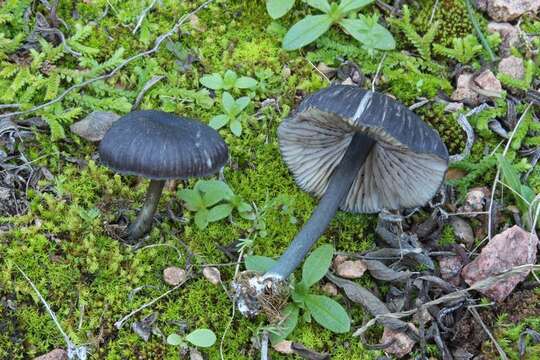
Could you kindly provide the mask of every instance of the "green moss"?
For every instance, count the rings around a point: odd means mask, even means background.
[[[434,14],[432,22],[430,22],[435,4],[435,1],[429,0],[424,4],[415,18],[414,23],[422,32],[427,32],[434,22],[440,22],[435,39],[436,43],[447,46],[451,45],[453,38],[462,38],[469,34],[473,33],[473,28],[469,18],[464,0],[443,0],[439,1]],[[483,17],[477,16],[481,19]]]

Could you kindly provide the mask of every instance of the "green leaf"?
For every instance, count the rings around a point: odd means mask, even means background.
[[[188,210],[192,211],[196,211],[202,208],[204,208],[204,203],[200,193],[198,191],[190,189],[185,189],[178,192],[178,194],[179,198],[184,201],[186,206]]]
[[[224,198],[228,200],[229,199],[234,196],[234,194],[230,187],[224,182],[219,180],[199,180],[195,186],[195,190],[196,189],[205,193],[213,191],[218,191],[224,194]]]
[[[202,209],[198,211],[197,211],[195,215],[195,223],[199,229],[205,229],[208,225],[208,210],[206,209]]]
[[[346,14],[352,11],[358,10],[359,9],[373,2],[375,0],[342,0],[340,3],[338,8],[339,8],[342,14]]]
[[[272,344],[276,344],[281,341],[287,338],[297,326],[299,315],[299,307],[293,304],[289,304],[282,312],[281,316],[284,318],[276,325],[277,329],[272,331],[270,335],[270,340]]]
[[[224,126],[229,122],[229,118],[228,115],[222,114],[220,115],[215,116],[210,120],[209,125],[209,126],[217,130],[218,129],[222,128]]]
[[[263,256],[251,255],[245,257],[245,266],[247,270],[261,273],[265,273],[270,270],[271,267],[275,265],[277,261],[271,258]]]
[[[183,342],[183,340],[181,336],[175,333],[168,335],[167,340],[166,340],[169,345],[178,346],[182,344]]]
[[[215,343],[216,339],[216,335],[212,330],[208,329],[197,329],[190,333],[186,336],[185,340],[198,347],[210,347]]]
[[[310,313],[317,323],[329,330],[336,333],[347,333],[350,329],[350,319],[345,309],[337,302],[325,296],[310,294],[306,296],[305,303]]]
[[[511,163],[503,156],[501,154],[497,154],[499,164],[503,177],[504,181],[510,188],[520,194],[521,186],[522,185],[517,172],[513,167]]]
[[[246,96],[245,96],[236,100],[236,104],[238,113],[245,109],[249,104],[250,102],[250,98]]]
[[[298,22],[288,31],[283,40],[283,48],[286,50],[296,50],[314,41],[328,30],[332,24],[331,16],[325,15],[308,16]]]
[[[226,198],[226,195],[221,188],[212,188],[203,194],[203,201],[205,205],[206,209],[213,206]]]
[[[308,0],[305,2],[309,5],[326,13],[330,12],[331,8],[330,5],[327,0]]]
[[[200,83],[204,86],[211,89],[216,90],[222,89],[223,87],[223,79],[220,74],[214,73],[209,75],[205,75],[200,79]]]
[[[230,128],[233,134],[238,137],[241,136],[242,131],[242,127],[241,122],[237,119],[233,119],[230,123]]]
[[[222,96],[222,101],[223,107],[226,111],[227,113],[231,113],[234,109],[236,103],[234,99],[230,93],[228,92],[224,92]]]
[[[208,220],[209,222],[213,222],[218,221],[230,215],[232,211],[232,209],[231,205],[227,204],[222,204],[214,207],[209,210],[208,215]]]
[[[251,212],[253,210],[251,205],[249,203],[242,201],[238,206],[237,208],[239,212]]]
[[[231,70],[227,70],[224,75],[223,86],[224,89],[226,90],[230,89],[234,87],[238,77],[236,73],[235,72]]]
[[[257,85],[257,81],[254,79],[250,77],[242,76],[236,80],[235,87],[239,89],[246,89],[253,88]]]
[[[385,28],[375,21],[367,21],[362,17],[358,19],[341,19],[339,23],[348,33],[363,44],[366,48],[370,49],[391,50],[395,48],[395,41],[391,33]]]
[[[333,251],[333,246],[329,244],[326,244],[319,247],[312,252],[307,258],[303,266],[302,277],[302,281],[308,288],[322,279],[327,272],[332,260],[334,249]]]
[[[268,13],[273,19],[277,19],[285,15],[293,6],[295,2],[295,0],[267,0],[266,3],[266,8]]]

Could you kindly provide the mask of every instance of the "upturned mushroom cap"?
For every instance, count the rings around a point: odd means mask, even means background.
[[[383,94],[364,90],[354,86],[336,85],[322,90],[303,100],[295,113],[281,124],[278,130],[279,143],[282,155],[300,187],[318,197],[323,195],[334,170],[340,162],[355,132],[362,132],[376,141],[340,207],[344,210],[363,213],[369,213],[402,208],[409,208],[423,205],[435,195],[443,180],[448,164],[448,151],[437,133],[404,105]]]
[[[200,122],[160,111],[148,110],[129,112],[117,121],[106,134],[100,144],[99,151],[103,164],[121,174],[142,176],[154,180],[179,179],[208,176],[218,171],[226,162],[228,158],[228,150],[226,144],[215,130]]]

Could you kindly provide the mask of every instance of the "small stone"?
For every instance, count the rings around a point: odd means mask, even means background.
[[[67,353],[65,350],[61,349],[55,349],[48,353],[34,358],[34,360],[67,360],[68,358]]]
[[[216,267],[204,267],[202,272],[204,277],[214,285],[218,285],[221,283],[221,279],[220,272]]]
[[[3,201],[8,201],[11,197],[11,192],[10,188],[4,187],[0,187],[0,200]]]
[[[190,356],[190,360],[204,360],[204,359],[201,353],[196,348],[190,347],[190,351],[189,352]]]
[[[361,277],[367,269],[366,265],[360,260],[356,260],[352,261],[348,260],[343,262],[337,266],[336,272],[339,276],[350,279],[356,279]]]
[[[186,280],[187,276],[187,274],[185,270],[178,267],[170,266],[172,267],[167,267],[163,272],[164,281],[168,284],[174,286],[176,286],[182,283]]]
[[[488,92],[493,94],[487,96],[498,96],[502,91],[502,87],[500,82],[495,76],[490,69],[485,70],[474,78],[474,82],[483,90]]]
[[[407,335],[405,333],[396,331],[389,328],[385,327],[382,335],[381,344],[389,343],[393,341],[393,343],[389,346],[384,349],[384,352],[395,355],[398,359],[410,353],[415,345],[415,341],[413,340]]]
[[[105,134],[115,122],[121,117],[114,113],[110,112],[94,111],[83,119],[71,125],[70,129],[72,132],[89,141],[98,142],[102,140]]]
[[[330,296],[335,296],[338,294],[338,290],[336,286],[332,283],[328,282],[323,285],[322,290],[325,293]]]
[[[495,236],[494,236],[482,250],[479,256],[474,260],[463,268],[461,274],[464,280],[471,286],[477,282],[485,279],[505,272],[514,267],[527,264],[534,264],[536,258],[538,239],[536,235],[524,230],[520,227],[516,225]],[[498,302],[503,301],[513,290],[517,284],[525,279],[531,270],[527,270],[500,280],[488,287],[483,289],[478,289],[478,291]]]
[[[509,76],[514,79],[519,80],[524,78],[525,73],[524,64],[522,59],[514,56],[510,56],[501,60],[498,66],[498,72],[501,74],[505,74]]]
[[[449,102],[445,107],[444,111],[447,112],[451,113],[456,112],[460,110],[464,107],[463,103],[459,102]]]
[[[472,247],[474,243],[474,234],[471,225],[465,220],[461,218],[456,216],[452,216],[450,220],[451,225],[455,234],[456,238],[468,248]]]
[[[340,84],[345,85],[356,85],[353,80],[349,77],[348,77]]]
[[[471,89],[470,84],[473,78],[473,74],[468,73],[464,73],[459,75],[457,80],[456,87],[455,91],[452,93],[451,98],[452,100],[460,102],[463,101],[469,104],[473,105],[477,105],[479,102],[479,95]]]
[[[294,354],[294,350],[292,348],[292,341],[286,340],[284,340],[280,342],[275,344],[272,346],[274,350],[282,354],[288,354],[286,355],[293,354]]]
[[[459,212],[470,213],[480,212],[484,211],[485,207],[490,196],[490,190],[486,187],[478,187],[470,189],[467,194],[463,206],[459,208]],[[472,214],[467,216],[475,217],[477,214]]]
[[[492,33],[497,32],[501,35],[502,42],[500,46],[500,51],[502,56],[510,55],[510,49],[518,44],[519,40],[519,30],[515,27],[509,23],[489,22],[487,28],[488,32]]]
[[[487,9],[489,15],[493,20],[498,21],[510,21],[514,20],[518,18],[522,15],[526,13],[536,14],[536,13],[540,7],[540,0],[488,0],[488,4]]]
[[[332,265],[333,269],[336,270],[337,270],[338,266],[342,263],[348,259],[348,257],[344,255],[336,255],[334,258]]]
[[[460,285],[460,273],[462,269],[464,264],[459,256],[446,256],[438,258],[441,277],[442,279],[447,281],[453,285],[457,287]]]

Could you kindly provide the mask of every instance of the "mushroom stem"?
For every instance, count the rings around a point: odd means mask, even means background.
[[[165,180],[151,180],[148,188],[145,202],[138,215],[136,220],[128,227],[128,241],[134,241],[145,235],[150,230],[155,212],[160,199],[165,182]]]
[[[314,211],[310,219],[306,222],[301,230],[296,236],[284,254],[279,258],[277,262],[263,277],[278,280],[287,279],[292,272],[299,266],[313,245],[321,236],[336,213],[343,198],[347,195],[354,180],[365,161],[375,141],[366,135],[356,132],[344,156],[332,175],[327,188],[318,205]]]

